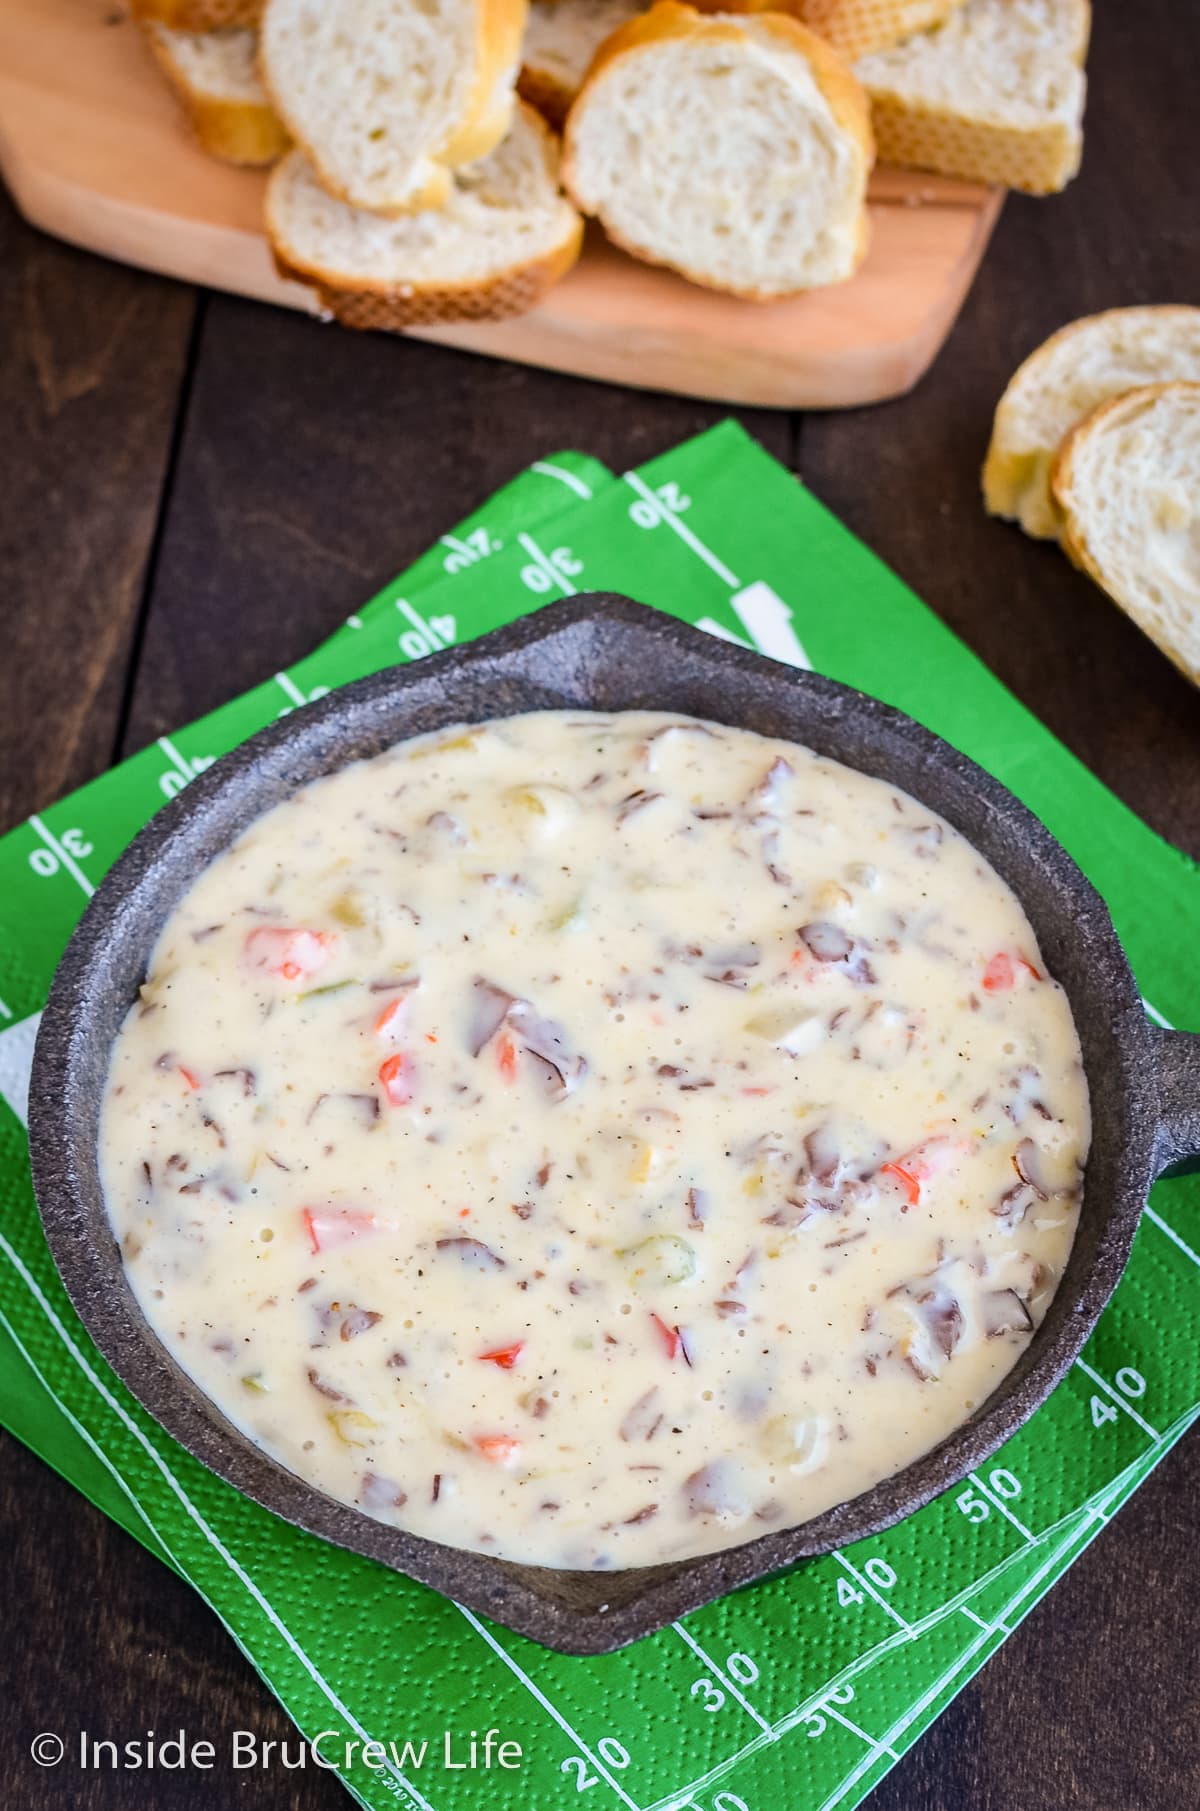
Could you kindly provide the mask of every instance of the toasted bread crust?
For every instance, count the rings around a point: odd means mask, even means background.
[[[201,148],[215,158],[242,166],[266,166],[276,161],[288,148],[289,140],[284,126],[267,101],[231,100],[206,94],[190,82],[155,28],[156,22],[145,21],[143,28],[147,45],[183,107]]]
[[[709,17],[679,0],[659,0],[650,10],[622,26],[597,50],[566,123],[563,148],[562,181],[568,195],[583,212],[592,211],[579,199],[574,124],[615,62],[670,39],[741,42],[744,36],[735,21]],[[837,125],[853,137],[868,172],[875,158],[868,97],[847,65],[825,41],[789,15],[762,9],[761,0],[744,0],[744,4],[724,7],[723,11],[755,13],[761,26],[780,41],[783,48],[804,54]],[[732,288],[682,265],[671,265],[691,282],[753,301],[781,300],[786,292],[752,286]],[[614,228],[600,215],[610,240],[641,261],[659,264],[665,263],[652,247],[640,245]],[[860,265],[869,245],[869,224],[865,209],[861,212],[855,268]]]
[[[551,71],[534,63],[524,62],[521,67],[517,82],[517,92],[521,99],[535,108],[556,131],[562,131],[576,91]]]
[[[1049,363],[1061,347],[1102,321],[1126,318],[1130,309],[1118,308],[1087,315],[1065,325],[1040,344],[1016,369],[997,405],[992,434],[981,475],[985,508],[990,515],[1020,522],[1022,529],[1034,539],[1060,539],[1061,515],[1053,495],[1051,474],[1057,449],[1018,450],[1014,445],[1009,419],[1021,404],[1017,393]],[[1186,304],[1166,304],[1141,307],[1137,311],[1167,322],[1173,317],[1195,318],[1198,310]]]
[[[132,0],[132,15],[140,20],[160,23],[170,28],[200,33],[228,28],[257,26],[266,0]]]
[[[969,119],[948,109],[913,105],[887,90],[872,90],[872,121],[881,162],[928,170],[975,181],[997,184],[1036,196],[1061,192],[1079,171],[1082,151],[1082,134],[1059,120],[1027,128]]]
[[[911,100],[902,92],[883,83],[872,85],[864,74],[880,161],[1003,186],[1038,196],[1062,191],[1079,171],[1083,146],[1082,121],[1047,120],[1032,126],[1020,126],[978,117],[956,107]],[[1085,64],[1091,29],[1091,0],[1079,0],[1078,38],[1071,50],[1071,59],[1082,73]]]
[[[582,221],[570,239],[544,257],[496,275],[476,285],[427,285],[399,288],[382,285],[358,286],[347,280],[323,280],[289,263],[285,256],[273,247],[274,263],[281,276],[313,286],[324,308],[342,325],[360,330],[400,332],[416,328],[460,322],[498,321],[520,315],[535,307],[576,262],[582,239]]]
[[[529,0],[479,0],[480,55],[462,119],[449,138],[426,157],[424,179],[418,188],[392,206],[374,206],[368,210],[392,218],[443,206],[449,196],[452,170],[488,154],[505,135],[511,122],[516,75]],[[294,142],[304,150],[322,185],[332,196],[354,206],[361,205],[323,162],[316,146],[306,137],[272,80],[269,59],[260,41],[259,74],[266,93]],[[274,0],[261,0],[264,21],[269,18]]]
[[[1098,406],[1066,435],[1051,467],[1051,486],[1062,523],[1061,545],[1074,565],[1086,574],[1110,597],[1194,685],[1200,686],[1200,667],[1169,641],[1156,620],[1147,616],[1136,601],[1121,593],[1089,544],[1087,526],[1074,489],[1076,463],[1089,438],[1115,425],[1124,416],[1133,414],[1150,402],[1173,395],[1191,398],[1200,408],[1200,382],[1176,381],[1142,386],[1126,392]]]
[[[301,261],[287,245],[273,209],[275,190],[287,180],[288,158],[276,168],[267,190],[265,218],[274,261],[280,275],[315,289],[324,308],[344,325],[366,330],[403,331],[410,328],[457,322],[502,320],[531,310],[577,261],[582,246],[584,221],[576,212],[560,242],[535,258],[493,273],[481,282],[387,282]],[[526,103],[518,102],[527,121],[535,126],[547,160],[553,156],[554,136],[544,119]]]
[[[966,0],[742,0],[736,5],[723,4],[723,0],[691,0],[705,12],[776,12],[791,16],[817,34],[848,62],[875,51],[891,48],[907,36],[939,25]]]

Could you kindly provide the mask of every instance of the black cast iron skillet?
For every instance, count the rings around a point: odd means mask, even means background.
[[[1078,1354],[1121,1276],[1150,1183],[1167,1167],[1200,1152],[1200,1039],[1151,1026],[1102,900],[1045,828],[996,781],[910,719],[870,697],[731,646],[622,598],[598,595],[555,604],[460,649],[359,681],[284,719],[226,757],[157,814],[102,884],[67,949],[51,991],[36,1049],[29,1108],[33,1171],[43,1225],[68,1291],[102,1353],[151,1414],[196,1457],[249,1496],[299,1526],[396,1569],[546,1645],[576,1655],[610,1651],[739,1586],[887,1527],[977,1467],[1039,1406]],[[699,1559],[616,1572],[570,1572],[512,1564],[398,1531],[320,1493],[270,1459],[227,1422],[160,1344],[135,1304],[105,1212],[97,1168],[98,1112],[111,1046],[145,973],[161,925],[199,871],[264,810],[319,776],[407,737],[453,723],[559,706],[680,711],[796,741],[906,790],[950,820],[988,859],[1021,898],[1051,971],[1067,990],[1082,1043],[1095,1123],[1080,1223],[1070,1261],[1046,1318],[1013,1370],[964,1426],[900,1474],[814,1520]]]

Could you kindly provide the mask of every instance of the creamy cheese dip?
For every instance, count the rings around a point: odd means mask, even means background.
[[[229,1418],[290,1470],[372,1516],[450,1544],[562,1568],[637,1566],[733,1545],[850,1499],[930,1449],[988,1396],[1024,1349],[1059,1281],[1075,1230],[1091,1123],[1071,1011],[1012,892],[961,835],[908,795],[796,746],[673,716],[532,714],[412,741],[312,784],[265,814],[198,878],[163,929],[145,985],[117,1040],[103,1107],[101,1157],[108,1207],[137,1299],[168,1349]]]

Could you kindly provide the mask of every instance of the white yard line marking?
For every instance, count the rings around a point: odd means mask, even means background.
[[[771,1726],[749,1702],[736,1684],[678,1620],[671,1626],[722,1685],[764,1732],[771,1733]]]
[[[986,1484],[976,1472],[970,1472],[968,1477],[982,1495],[1010,1522],[1029,1544],[1036,1544],[1036,1538],[999,1495]]]
[[[863,1574],[839,1551],[834,1551],[830,1556],[849,1573],[859,1587],[865,1592],[912,1638],[915,1632],[911,1624],[882,1596],[869,1579]]]
[[[867,1753],[843,1780],[835,1792],[823,1802],[818,1811],[832,1811],[858,1783],[861,1777],[879,1760],[881,1751]]]
[[[529,534],[522,532],[517,537],[520,544],[529,555],[536,566],[547,576],[551,583],[565,596],[577,595],[577,589],[571,582],[569,577],[563,574],[553,560]]]
[[[1063,1517],[1044,1532],[1037,1544],[1041,1548],[1066,1530],[1054,1553],[1007,1602],[1001,1614],[988,1623],[960,1599],[994,1581],[999,1575],[1027,1562],[1028,1555],[1022,1550],[990,1570],[945,1607],[965,1614],[984,1634],[1007,1636],[1012,1633],[1008,1619],[1028,1592],[1037,1587],[1049,1567],[1061,1561],[1089,1522],[1104,1524],[1110,1517],[1099,1504],[1111,1501],[1146,1464],[1147,1454],[1127,1465],[1103,1491]],[[872,1667],[883,1654],[906,1647],[909,1635],[897,1632],[856,1657],[792,1711],[772,1725],[772,1736],[776,1739],[806,1720],[814,1710],[825,1710],[831,1693]],[[771,1738],[760,1735],[682,1788],[654,1801],[645,1811],[682,1811],[685,1806],[696,1803],[696,1796],[727,1775],[744,1760],[771,1744]],[[1200,1417],[1199,1407],[1179,1419],[1163,1437],[1162,1447],[1175,1443]],[[932,1612],[912,1627],[918,1636],[940,1620],[940,1613]],[[879,1750],[889,1746],[895,1733],[890,1730]],[[860,1764],[858,1777],[871,1763],[870,1755]]]
[[[111,1476],[149,1532],[176,1565],[180,1565],[170,1546],[108,1455],[57,1394],[1,1308],[0,1323],[28,1367],[77,1434]]]
[[[303,693],[285,672],[280,671],[274,675],[274,679],[292,703],[297,706],[302,706],[308,702]]]
[[[757,580],[744,587],[730,599],[730,605],[758,651],[768,657],[801,670],[812,670],[812,663],[793,626],[794,614],[789,605],[764,580]]]
[[[632,1811],[639,1811],[638,1807],[592,1750],[585,1744],[571,1725],[550,1701],[519,1664],[503,1647],[474,1613],[462,1604],[455,1604],[456,1608],[564,1732],[577,1749],[590,1763],[627,1807]]]
[[[725,1777],[740,1763],[808,1719],[815,1710],[822,1709],[833,1692],[871,1668],[882,1655],[907,1645],[910,1638],[907,1632],[897,1632],[866,1649],[792,1711],[778,1721],[767,1735],[761,1734],[684,1786],[654,1801],[645,1811],[678,1811],[689,1802],[689,1795],[696,1795]]]
[[[822,1714],[836,1721],[874,1750],[886,1754],[894,1761],[899,1760],[901,1756],[884,1742],[877,1741],[827,1701],[822,1707]]]
[[[540,461],[532,464],[530,469],[542,475],[556,478],[567,486],[584,500],[591,500],[594,494],[592,488],[576,475],[552,462]]]
[[[1144,1210],[1144,1215],[1196,1265],[1200,1268],[1200,1255],[1188,1244],[1180,1236],[1156,1211],[1147,1205]]]
[[[695,626],[699,629],[721,640],[752,651],[752,643],[729,630],[710,617],[706,617],[698,620]]]
[[[1164,1029],[1174,1029],[1172,1023],[1163,1015],[1143,995],[1142,1002],[1145,1013],[1157,1024]]]
[[[623,480],[652,506],[660,521],[671,528],[705,564],[733,590],[740,588],[740,580],[686,525],[675,513],[666,507],[655,493],[636,472],[626,472]]]
[[[12,1020],[14,1015],[3,999],[0,999],[0,1016],[7,1020]]]
[[[27,820],[35,833],[63,867],[70,873],[86,896],[90,898],[94,895],[95,889],[69,852],[49,830],[40,816],[34,815]]]
[[[186,783],[193,778],[193,769],[189,763],[178,750],[169,737],[158,737],[158,745]]]
[[[331,1704],[364,1743],[374,1740],[322,1675],[260,1589],[199,1512],[174,1473],[148,1437],[109,1390],[77,1346],[35,1278],[4,1234],[0,1231],[0,1247],[27,1286],[67,1351],[90,1384],[146,1453],[197,1528],[256,1603],[275,1630]],[[434,1811],[422,1794],[410,1783],[390,1759],[385,1759],[384,1768],[424,1811]]]
[[[984,1645],[998,1630],[984,1625],[979,1634],[971,1640],[966,1649],[889,1729],[879,1745],[889,1751],[911,1726],[969,1664]],[[1004,1607],[1005,1620],[1019,1608],[1024,1598],[1037,1589],[1043,1579],[1063,1558],[1077,1537],[1078,1530],[1073,1530],[1070,1536],[1056,1547],[1039,1568]],[[819,1811],[833,1811],[873,1763],[875,1756],[867,1755],[821,1807]]]
[[[966,1668],[977,1653],[991,1637],[989,1631],[984,1631],[972,1639],[965,1650],[890,1728],[880,1744],[881,1749],[891,1752],[895,1743],[956,1677]],[[820,1806],[820,1811],[831,1811],[847,1794],[878,1757],[870,1753],[858,1765],[835,1792]]]
[[[0,1100],[4,1100],[24,1128],[28,1128],[28,1106],[34,1051],[42,1014],[37,1012],[20,1021],[12,1021],[12,1015],[6,1012],[7,1022],[0,1032]]]
[[[1148,1436],[1158,1443],[1162,1437],[1132,1406],[1125,1397],[1082,1358],[1077,1358],[1074,1363],[1101,1388],[1119,1408],[1123,1410]]]

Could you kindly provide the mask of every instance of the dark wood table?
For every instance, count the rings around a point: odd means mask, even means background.
[[[308,649],[448,525],[526,462],[570,443],[626,468],[708,425],[725,412],[699,403],[605,388],[399,340],[361,337],[103,263],[31,232],[0,196],[0,597],[6,643],[0,674],[0,829],[221,701]],[[965,312],[933,372],[910,398],[868,411],[802,417],[745,411],[745,425],[874,547],[1105,782],[1165,836],[1200,857],[1200,709],[1195,691],[1059,553],[983,517],[977,479],[994,403],[1018,359],[1063,321],[1110,304],[1200,300],[1196,95],[1200,10],[1173,0],[1107,1],[1096,24],[1087,158],[1081,179],[1058,200],[1011,199]],[[873,1811],[1179,1811],[1200,1805],[1195,1504],[1200,1498],[1200,1440],[1185,1441],[872,1798]],[[236,1727],[282,1737],[291,1726],[215,1619],[193,1593],[14,1441],[5,1439],[0,1484],[0,1594],[5,1624],[0,1676],[0,1802],[25,1811],[240,1806],[249,1811],[339,1811],[348,1801],[332,1776],[282,1773],[86,1776],[38,1771],[26,1752],[37,1731],[86,1729],[122,1739],[181,1727],[223,1745]]]

